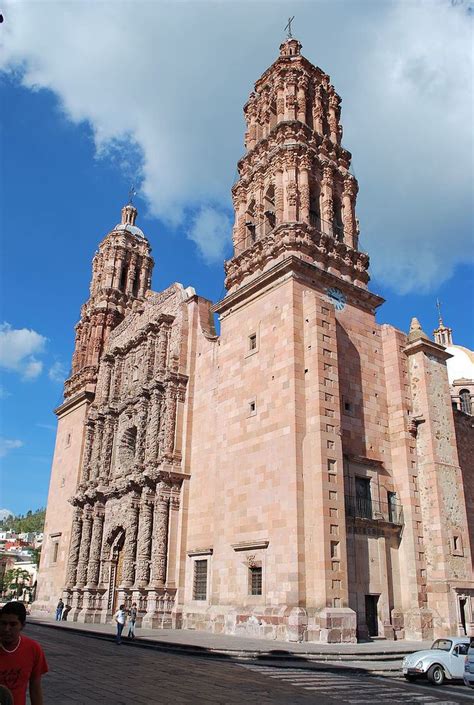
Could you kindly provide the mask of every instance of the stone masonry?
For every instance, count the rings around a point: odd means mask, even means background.
[[[356,216],[357,181],[350,171],[351,155],[341,144],[340,99],[326,74],[302,56],[299,40],[290,38],[281,45],[279,57],[259,79],[245,107],[245,154],[238,164],[239,178],[232,191],[235,213],[233,257],[225,263],[227,295],[215,305],[177,283],[160,293],[151,292],[152,248],[136,223],[137,211],[131,203],[123,208],[121,222],[104,238],[93,261],[90,295],[77,325],[72,374],[65,384],[65,402],[57,409],[58,427],[35,612],[52,612],[60,594],[71,608],[70,620],[109,622],[118,604],[136,602],[143,626],[186,628],[293,641],[350,642],[369,637],[424,639],[450,634],[472,633],[474,588],[468,515],[474,507],[471,418],[452,408],[445,362],[451,357],[442,343],[430,341],[414,318],[408,335],[374,319],[383,299],[369,291],[368,255],[358,249],[359,228]],[[214,330],[214,313],[220,318],[220,335]]]

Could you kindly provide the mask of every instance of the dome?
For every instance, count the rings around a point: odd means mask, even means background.
[[[452,357],[447,360],[447,366],[448,376],[450,384],[459,379],[474,380],[474,352],[461,346],[455,345],[451,345],[446,348],[446,350]]]
[[[142,230],[138,227],[127,223],[125,224],[122,223],[115,226],[114,230],[119,231],[126,231],[136,236],[141,238],[146,239],[144,234]]]

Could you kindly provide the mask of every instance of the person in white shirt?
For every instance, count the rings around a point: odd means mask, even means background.
[[[123,629],[125,625],[126,620],[126,616],[125,605],[120,605],[117,611],[114,616],[116,623],[117,627],[116,636],[116,643],[121,645],[121,637]]]

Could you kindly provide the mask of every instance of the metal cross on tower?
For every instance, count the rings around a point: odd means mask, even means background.
[[[131,205],[133,205],[133,199],[135,195],[136,197],[136,192],[134,184],[133,183],[130,187],[128,195],[129,195],[129,199],[128,203]]]
[[[292,38],[291,24],[294,19],[294,16],[290,18],[289,17],[288,22],[284,30],[285,31],[287,31],[287,37],[288,39]]]
[[[441,303],[437,297],[436,302],[436,304],[438,312],[438,316],[440,325],[442,325],[443,324],[441,310]]]

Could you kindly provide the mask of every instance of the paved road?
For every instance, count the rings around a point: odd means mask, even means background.
[[[260,705],[364,705],[371,703],[434,705],[465,705],[473,700],[471,692],[462,686],[449,686],[445,688],[406,684],[402,681],[352,674],[337,670],[284,668],[277,666],[174,654],[141,648],[124,643],[120,647],[111,642],[76,634],[29,625],[26,632],[44,646],[51,672],[44,677],[45,705],[179,705],[183,704],[238,705],[253,703]]]

